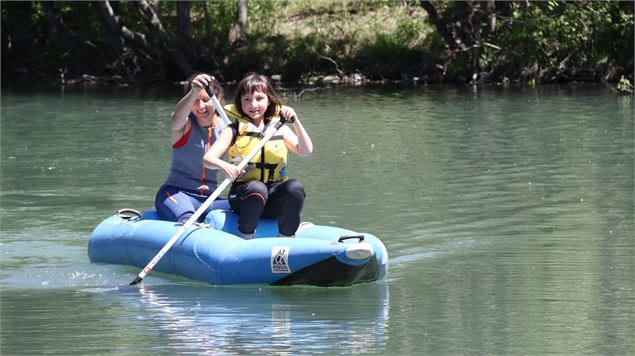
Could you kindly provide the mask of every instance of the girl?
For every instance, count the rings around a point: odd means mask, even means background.
[[[287,152],[291,151],[301,156],[309,156],[313,150],[311,139],[292,108],[282,105],[280,99],[268,78],[260,74],[250,73],[239,83],[233,105],[226,106],[225,110],[230,118],[236,120],[230,126],[224,129],[218,139],[204,156],[204,163],[207,168],[220,168],[235,182],[231,186],[228,198],[232,210],[239,214],[238,230],[239,236],[245,239],[252,239],[260,216],[278,219],[279,236],[293,236],[300,223],[300,215],[305,199],[305,192],[302,183],[296,179],[287,179]],[[268,126],[279,120],[280,116],[286,119],[295,118],[293,125],[295,133],[287,126],[283,126],[250,162],[246,172],[240,172],[236,165],[256,147],[262,138]],[[219,159],[227,151],[230,163]]]
[[[187,93],[177,104],[172,116],[171,127],[171,141],[173,149],[171,168],[168,177],[157,193],[155,200],[155,206],[161,218],[170,221],[175,221],[183,223],[188,220],[207,198],[217,188],[217,169],[208,169],[203,166],[203,157],[226,126],[215,111],[213,103],[204,88],[209,85],[211,90],[222,103],[223,97],[223,90],[219,82],[212,76],[205,74],[197,74],[190,80],[186,89]]]

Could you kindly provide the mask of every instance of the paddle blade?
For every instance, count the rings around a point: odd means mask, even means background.
[[[138,276],[128,285],[135,285],[139,284],[142,280],[142,278]]]

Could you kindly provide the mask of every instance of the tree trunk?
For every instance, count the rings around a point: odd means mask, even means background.
[[[120,50],[120,55],[121,67],[131,81],[136,81],[140,78],[143,79],[147,78],[164,77],[163,70],[161,65],[159,52],[149,44],[144,34],[138,33],[127,28],[122,22],[121,18],[114,12],[113,6],[119,3],[111,4],[109,0],[104,0],[95,2],[100,10],[107,32],[111,33],[111,45],[115,48]]]
[[[115,14],[109,0],[104,0],[96,2],[101,12],[108,29],[110,31],[120,39],[119,44],[112,44],[115,46],[125,46],[126,43],[138,45],[142,50],[154,55],[158,54],[148,43],[145,37],[145,35],[132,31],[122,24],[120,17]]]
[[[123,54],[125,43],[118,26],[117,21],[114,17],[114,12],[107,1],[101,1],[96,4],[98,11],[98,17],[100,20],[105,33],[105,38],[117,55],[121,56]]]
[[[146,23],[152,36],[156,37],[174,60],[180,72],[179,75],[184,78],[193,72],[193,68],[191,62],[179,47],[176,42],[175,35],[171,32],[165,29],[160,19],[150,4],[146,0],[142,0],[137,2],[132,2],[131,4],[136,7],[139,13]]]
[[[191,29],[191,22],[190,11],[191,5],[189,1],[179,1],[177,4],[177,24],[176,35],[178,40],[177,45],[187,54],[185,55],[193,61],[191,62],[198,62],[199,54],[198,56],[199,50],[192,38]]]
[[[160,0],[155,0],[151,5],[154,11],[159,18],[162,18],[162,10],[161,12],[162,7],[161,5],[162,1]],[[177,3],[185,2],[189,2],[187,1],[180,1]]]
[[[190,15],[190,2],[186,1],[178,1],[177,4],[177,33],[178,35],[186,38],[190,38],[190,30],[191,26]]]
[[[246,40],[246,30],[248,18],[248,0],[237,0],[237,19],[236,23],[232,26],[229,32],[228,41],[230,46],[233,46],[238,43],[245,42]]]
[[[471,81],[481,80],[481,67],[480,60],[483,44],[487,43],[492,49],[497,47],[487,42],[489,32],[495,30],[496,15],[495,14],[496,4],[491,0],[487,2],[459,1],[445,3],[435,6],[429,1],[421,0],[420,5],[428,14],[430,20],[435,26],[439,35],[443,38],[449,49],[448,57],[451,60],[457,56],[467,56],[471,63],[470,73]]]
[[[489,0],[488,2],[487,9],[489,13],[488,18],[489,16],[489,34],[494,34],[496,30],[496,24],[497,20],[496,13],[496,4],[495,0]]]
[[[248,0],[238,0],[238,2],[237,21],[244,35],[244,30],[246,29],[248,16]]]
[[[421,0],[420,5],[428,14],[429,19],[433,23],[436,28],[438,33],[443,39],[448,47],[452,50],[461,49],[465,49],[464,45],[456,40],[450,30],[448,24],[447,20],[439,14],[433,4],[429,1]]]
[[[455,12],[458,16],[453,23],[455,24],[454,30],[453,32],[455,41],[459,42],[461,46],[460,47],[464,50],[470,49],[476,42],[476,37],[478,34],[479,29],[478,22],[478,18],[476,15],[478,10],[475,10],[473,5],[467,1],[456,1],[451,3],[455,7]],[[474,21],[478,23],[474,26]]]

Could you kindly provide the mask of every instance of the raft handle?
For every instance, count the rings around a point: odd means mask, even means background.
[[[117,216],[125,220],[136,220],[140,219],[142,214],[138,211],[134,209],[128,208],[122,208],[124,209],[120,209],[116,212],[116,216]]]
[[[357,242],[361,242],[364,241],[364,235],[362,234],[357,234],[355,235],[347,235],[341,236],[338,240],[338,242],[343,242],[346,240],[350,239],[354,239],[356,238],[360,240]]]

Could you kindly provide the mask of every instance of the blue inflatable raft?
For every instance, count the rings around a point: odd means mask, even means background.
[[[261,219],[255,232],[255,239],[245,240],[235,236],[238,216],[226,208],[212,210],[206,217],[203,225],[191,226],[179,239],[154,268],[155,271],[178,275],[216,285],[235,284],[256,284],[285,285],[302,284],[322,286],[344,286],[383,279],[388,269],[388,254],[382,242],[371,234],[355,232],[340,228],[303,223],[293,238],[271,237],[278,235],[277,220]],[[130,265],[143,268],[174,235],[180,226],[175,223],[160,220],[155,211],[148,211],[140,215],[117,214],[104,220],[95,229],[88,243],[88,254],[91,262]],[[213,203],[222,207],[223,201]]]

